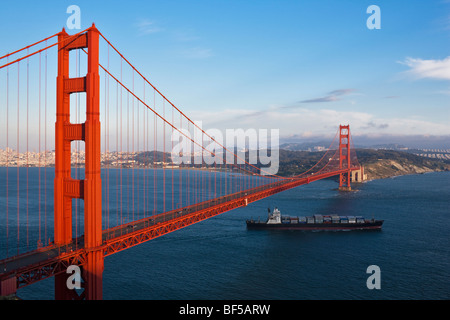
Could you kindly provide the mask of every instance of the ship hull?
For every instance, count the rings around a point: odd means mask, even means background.
[[[361,230],[380,230],[383,224],[383,220],[378,220],[362,223],[279,223],[269,224],[265,222],[261,222],[257,221],[247,220],[247,229],[263,229],[286,230],[293,230],[316,231],[338,231]]]

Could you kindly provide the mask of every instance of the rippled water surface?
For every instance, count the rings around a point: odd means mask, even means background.
[[[349,193],[338,192],[336,182],[329,180],[320,181],[293,189],[256,202],[247,207],[234,210],[111,256],[105,259],[104,284],[104,299],[349,299],[450,299],[450,248],[449,244],[450,216],[450,173],[432,173],[428,174],[405,176],[369,182],[355,186],[358,191]],[[385,220],[382,231],[315,232],[291,231],[246,230],[245,220],[251,218],[267,218],[267,208],[277,206],[286,215],[338,214],[343,215],[358,215]],[[22,289],[18,293],[23,299],[53,299],[53,278]],[[369,275],[366,271],[369,265],[378,265],[381,271],[381,289],[369,290],[365,284]]]

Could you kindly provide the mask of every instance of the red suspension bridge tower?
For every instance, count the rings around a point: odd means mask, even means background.
[[[347,167],[348,171],[339,175],[339,190],[346,191],[351,191],[351,166],[350,143],[350,130],[349,125],[343,126],[345,125],[340,125],[339,132],[339,169],[344,169]]]
[[[55,135],[56,139],[55,156],[54,205],[55,210],[54,229],[55,245],[66,245],[72,242],[72,199],[84,199],[84,245],[87,252],[87,262],[82,268],[82,275],[84,282],[86,299],[102,299],[102,289],[103,255],[99,248],[102,243],[102,225],[101,216],[102,210],[100,166],[101,146],[99,85],[99,33],[94,24],[88,31],[74,38],[69,36],[64,29],[58,36],[57,112]],[[71,145],[72,141],[85,141],[85,180],[76,180],[71,178]],[[87,73],[85,77],[75,78],[69,78],[69,51],[87,48]],[[70,123],[70,94],[86,92],[86,121],[82,123]],[[55,299],[66,299],[71,298],[75,291],[67,288],[67,274],[60,274],[55,276]]]

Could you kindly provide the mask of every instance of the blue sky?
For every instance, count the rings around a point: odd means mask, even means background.
[[[57,32],[63,28],[69,15],[65,11],[70,4],[77,4],[81,10],[81,26],[83,30],[94,22],[103,34],[164,94],[182,110],[196,120],[202,120],[205,127],[224,128],[279,128],[281,137],[304,139],[313,137],[334,136],[337,125],[350,123],[354,137],[389,137],[385,142],[399,142],[401,136],[450,136],[450,1],[443,0],[425,1],[350,1],[251,0],[167,1],[19,1],[2,3],[0,17],[1,55]],[[369,30],[365,23],[370,16],[365,9],[373,3],[381,8],[381,30]]]

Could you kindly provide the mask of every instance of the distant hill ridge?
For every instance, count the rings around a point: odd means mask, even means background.
[[[358,160],[360,164],[364,166],[368,180],[377,179],[409,174],[418,174],[437,171],[450,171],[450,161],[426,158],[402,151],[386,150],[360,149],[356,149]],[[313,166],[323,156],[324,152],[293,151],[280,149],[280,168],[278,174],[282,176],[292,176],[304,172]]]

